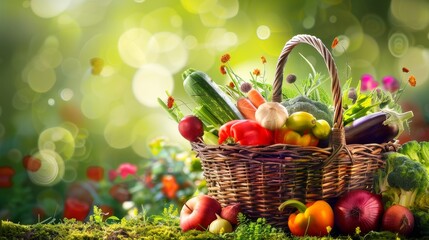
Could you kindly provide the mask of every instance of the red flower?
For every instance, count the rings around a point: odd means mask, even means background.
[[[170,199],[174,199],[176,196],[177,191],[179,190],[179,186],[177,182],[175,177],[172,175],[164,175],[162,178],[162,182],[163,188],[162,186],[162,191],[166,197]]]
[[[259,76],[260,74],[260,70],[258,69],[254,69],[253,73],[255,76]]]
[[[402,72],[407,73],[409,72],[409,69],[405,67],[403,67],[402,70]]]
[[[230,82],[229,83],[229,87],[233,89],[235,86],[235,85],[232,81]]]
[[[220,71],[222,75],[226,75],[227,74],[226,70],[226,66],[225,65],[221,65],[220,67]]]
[[[133,164],[129,163],[124,163],[120,165],[117,170],[118,174],[124,179],[129,175],[135,175],[137,171],[137,166]]]
[[[92,166],[88,167],[86,172],[88,179],[90,179],[94,181],[98,182],[102,180],[104,176],[104,169],[102,167],[98,166]]]
[[[392,76],[384,76],[382,80],[383,88],[387,91],[392,92],[392,93],[400,89],[400,83]]]
[[[416,80],[414,75],[411,75],[408,80],[409,84],[413,87],[417,86],[416,85]]]
[[[222,63],[227,63],[230,59],[230,57],[231,59],[230,54],[227,53],[227,54],[222,55],[221,60]]]
[[[171,96],[169,96],[167,102],[167,107],[170,109],[173,107],[175,99]]]
[[[335,37],[333,40],[332,45],[331,46],[333,50],[337,45],[338,45],[339,41],[338,37]]]
[[[361,91],[367,91],[375,89],[378,85],[378,82],[376,82],[372,75],[368,74],[364,74],[361,78]]]
[[[15,172],[11,167],[7,166],[2,166],[4,167],[0,167],[0,188],[8,188],[12,186],[13,185],[12,180],[12,178],[15,173]]]

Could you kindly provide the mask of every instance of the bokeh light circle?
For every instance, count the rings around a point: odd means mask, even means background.
[[[74,182],[77,178],[77,172],[76,167],[69,166],[65,166],[65,170],[64,175],[62,179],[65,182],[70,183]]]
[[[158,52],[153,54],[157,56],[156,61],[153,59],[148,59],[148,63],[157,63],[164,66],[169,69],[170,73],[175,73],[182,69],[186,65],[188,57],[188,52],[182,40],[178,35],[168,32],[160,32],[155,34],[151,37],[149,41],[148,46],[157,46]]]
[[[62,159],[66,160],[70,159],[73,155],[75,146],[75,141],[72,133],[68,130],[62,127],[53,127],[47,129],[42,132],[39,136],[38,144],[39,150],[50,150],[55,152],[59,154]]]
[[[36,172],[28,171],[29,178],[32,182],[38,185],[45,186],[52,186],[60,182],[64,175],[65,165],[64,167],[64,162],[60,155],[53,151],[49,150],[41,150],[32,156],[38,159],[41,161],[41,166]]]
[[[361,22],[363,30],[367,33],[372,36],[380,36],[385,33],[386,29],[386,24],[383,19],[379,16],[374,14],[368,14],[363,17]]]
[[[161,65],[157,64],[146,64],[139,69],[134,76],[132,84],[132,90],[137,100],[142,104],[149,107],[159,107],[157,97],[165,95],[165,91],[172,92],[174,85],[173,78],[171,72],[165,67]]]
[[[196,37],[191,35],[187,36],[186,36],[183,41],[185,46],[186,46],[187,49],[193,49],[197,47],[198,45],[198,41]]]
[[[181,33],[184,20],[183,19],[181,14],[176,11],[178,10],[170,7],[162,7],[155,10],[151,11],[144,15],[140,22],[139,26],[143,26],[146,31],[154,33],[159,32],[162,28],[162,31],[166,32],[177,33]],[[134,24],[130,22],[130,26],[134,26]],[[154,19],[158,19],[155,22]]]
[[[109,146],[116,149],[123,149],[129,147],[133,142],[134,141],[132,133],[130,130],[127,125],[117,125],[113,123],[108,123],[105,129],[104,133],[104,137]]]
[[[303,27],[306,29],[310,29],[314,27],[315,23],[315,18],[312,16],[308,16],[304,18],[302,22]]]
[[[257,37],[262,40],[265,40],[269,38],[271,33],[271,31],[269,27],[265,25],[261,25],[260,27],[259,25],[256,31]]]
[[[363,40],[361,46],[358,50],[353,52],[353,59],[363,59],[370,62],[374,64],[379,57],[380,52],[380,48],[377,41],[372,37],[366,34],[363,36]]]
[[[62,1],[54,0],[31,0],[30,2],[30,6],[33,12],[38,16],[44,18],[51,18],[59,15],[66,10],[69,6],[71,2],[71,0],[60,0]]]
[[[61,98],[65,101],[69,101],[73,98],[74,94],[73,90],[69,88],[63,88],[65,89],[61,90],[60,94]]]
[[[397,32],[395,33],[394,33],[389,37],[388,44],[388,48],[391,54],[395,57],[401,57],[405,54],[409,47],[409,40],[407,36],[403,33]]]
[[[156,53],[159,52],[159,46],[156,45],[157,41],[151,41],[152,34],[144,29],[142,28],[131,28],[123,33],[120,37],[118,43],[118,47],[119,53],[123,61],[130,66],[138,68],[144,64],[158,59]]]
[[[239,10],[239,1],[237,0],[218,0],[216,6],[210,10],[214,13],[220,18],[223,19],[229,19],[234,17],[238,14]]]
[[[39,93],[44,93],[50,90],[54,85],[56,81],[56,75],[53,69],[51,68],[40,68],[34,65],[33,65],[27,74],[27,81],[32,90]]]
[[[215,7],[217,1],[215,0],[181,0],[182,5],[185,9],[191,13],[198,14],[209,12]]]
[[[51,98],[49,98],[48,101],[48,105],[50,106],[54,106],[56,102],[55,99]]]
[[[238,38],[236,34],[232,32],[228,32],[225,28],[214,28],[206,33],[206,44],[207,48],[212,49],[214,49],[220,51],[225,51],[236,45],[238,41]]]
[[[425,0],[391,0],[390,3],[390,7],[391,15],[403,25],[414,30],[422,30],[426,28],[429,24],[429,2]]]

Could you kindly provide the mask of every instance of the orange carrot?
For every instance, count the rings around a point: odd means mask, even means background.
[[[240,112],[246,119],[250,119],[255,120],[255,114],[257,109],[248,98],[243,97],[239,97],[237,101],[237,107]]]
[[[262,104],[266,102],[266,100],[258,90],[254,88],[252,88],[247,94],[248,99],[252,102],[253,105],[257,108]]]

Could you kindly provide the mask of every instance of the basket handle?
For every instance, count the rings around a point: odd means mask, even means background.
[[[290,39],[285,45],[281,53],[277,63],[274,82],[273,85],[273,89],[272,102],[282,102],[282,94],[283,72],[285,64],[292,49],[300,43],[306,43],[313,47],[320,53],[324,60],[330,74],[331,82],[331,88],[334,106],[334,120],[333,118],[334,125],[332,129],[331,144],[335,146],[345,145],[345,137],[343,123],[343,117],[342,98],[340,86],[340,81],[338,77],[336,65],[330,52],[320,39],[311,35],[299,34]]]

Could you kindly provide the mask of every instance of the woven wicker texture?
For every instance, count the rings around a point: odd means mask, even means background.
[[[360,144],[346,145],[343,124],[341,91],[336,66],[330,53],[320,39],[309,35],[296,35],[286,43],[278,60],[273,88],[273,101],[281,102],[283,75],[283,70],[290,52],[297,44],[306,43],[315,48],[322,56],[328,69],[332,82],[331,86],[334,105],[334,124],[330,146],[326,148],[310,147],[304,147],[282,144],[266,146],[215,145],[193,142],[192,147],[201,160],[209,194],[214,197],[224,206],[234,203],[240,203],[244,214],[253,219],[261,217],[266,218],[268,223],[278,227],[286,228],[288,216],[296,209],[288,209],[283,212],[278,212],[278,206],[287,199],[296,199],[306,202],[322,199],[329,201],[333,200],[344,193],[354,189],[363,189],[372,190],[374,172],[385,166],[381,158],[382,153],[386,151],[396,151],[398,145],[394,143],[372,144]]]

